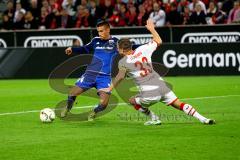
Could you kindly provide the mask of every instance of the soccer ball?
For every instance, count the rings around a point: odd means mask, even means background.
[[[52,109],[48,108],[45,108],[41,110],[40,113],[40,120],[45,123],[47,123],[52,122],[55,118],[55,113]]]

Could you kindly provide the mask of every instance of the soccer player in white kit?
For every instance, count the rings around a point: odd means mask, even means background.
[[[196,118],[204,124],[214,124],[215,121],[207,118],[198,113],[191,105],[180,101],[171,89],[166,83],[159,75],[158,73],[154,71],[151,62],[151,58],[152,54],[156,49],[160,44],[161,46],[162,41],[159,35],[155,30],[153,22],[148,19],[146,27],[151,33],[153,37],[152,41],[146,44],[140,46],[133,51],[131,43],[129,39],[122,39],[118,41],[118,53],[125,56],[118,62],[119,71],[116,77],[113,81],[109,89],[111,90],[115,87],[125,78],[126,74],[134,79],[135,82],[139,89],[140,93],[137,95],[129,99],[130,104],[134,106],[135,109],[141,112],[150,117],[151,120],[145,122],[145,125],[157,125],[161,124],[159,117],[149,110],[149,106],[160,101],[166,104],[166,105],[170,105],[177,109],[181,110],[185,113]]]

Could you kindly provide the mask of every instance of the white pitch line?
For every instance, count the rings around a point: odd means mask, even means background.
[[[1,113],[0,112],[0,116],[9,115],[23,114],[27,113],[31,113],[40,112],[40,110],[33,110],[29,111],[25,111],[15,112]]]
[[[240,95],[227,95],[223,96],[219,96],[203,97],[187,98],[181,98],[181,100],[192,100],[207,99],[221,98],[232,97],[239,97]],[[31,111],[26,111],[14,112],[0,113],[0,116],[11,115],[16,115],[20,114],[33,113],[40,112],[40,110],[29,110]],[[74,109],[78,109],[91,108],[96,105],[89,105],[87,106],[75,106]],[[109,106],[117,105],[118,106],[127,105],[127,103],[119,103],[117,104],[109,104]]]
[[[29,110],[31,111],[26,111],[14,112],[0,113],[0,116],[11,115],[15,115],[29,113],[34,113],[42,111],[40,110]],[[96,105],[89,105],[87,106],[76,106],[72,109],[80,109],[91,108],[95,106]],[[119,103],[115,104],[109,104],[109,106],[118,105],[119,106],[123,105],[127,105],[127,103]],[[54,108],[53,110],[55,110]]]
[[[202,97],[188,98],[179,98],[182,100],[193,100],[204,99],[208,99],[221,98],[232,97],[236,97],[240,96],[240,95],[226,95],[224,96],[216,96],[206,97]]]

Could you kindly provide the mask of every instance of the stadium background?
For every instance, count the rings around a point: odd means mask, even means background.
[[[125,101],[135,90],[131,83],[123,82],[119,89],[115,90],[112,97],[117,98],[118,105],[110,105],[109,108],[116,107],[109,113],[104,115],[92,123],[76,121],[65,121],[58,118],[51,124],[44,124],[39,121],[39,111],[46,107],[54,108],[61,101],[66,99],[66,94],[55,90],[50,86],[48,77],[56,67],[76,56],[76,54],[69,57],[64,54],[64,49],[70,45],[80,46],[89,42],[96,34],[95,28],[87,26],[69,27],[54,25],[48,25],[55,28],[51,29],[45,24],[34,29],[20,27],[29,26],[22,23],[1,25],[0,40],[0,139],[0,159],[116,159],[225,159],[240,159],[238,148],[240,144],[239,130],[240,80],[239,76],[240,68],[240,54],[239,50],[240,26],[237,19],[234,23],[228,20],[234,17],[229,15],[235,1],[213,1],[217,5],[222,5],[221,13],[225,13],[224,20],[219,24],[213,24],[207,17],[205,26],[191,22],[187,23],[182,16],[182,21],[176,20],[181,24],[176,25],[166,16],[170,13],[172,2],[181,9],[181,5],[188,6],[192,1],[156,1],[166,13],[164,26],[156,27],[163,40],[164,44],[157,49],[153,57],[153,62],[168,69],[162,74],[172,86],[179,98],[194,105],[199,112],[208,117],[215,119],[217,124],[213,126],[206,126],[178,111],[158,103],[151,108],[161,117],[163,125],[147,127],[143,125],[146,118],[132,109]],[[111,31],[112,35],[119,37],[129,37],[136,44],[142,44],[148,42],[151,38],[145,27],[136,22],[132,24],[114,24]],[[73,114],[83,113],[99,102],[94,89],[77,99]],[[83,71],[83,67],[71,74],[63,83],[73,85],[79,75]],[[155,1],[135,1],[136,10],[142,2],[149,15]],[[29,11],[28,1],[14,1],[13,8],[20,2],[25,10]],[[3,16],[7,1],[1,0],[0,6]],[[46,1],[37,1],[39,5],[37,10],[41,11],[41,5],[46,5]],[[126,0],[127,9],[134,8]],[[98,7],[106,5],[104,1],[100,1]],[[77,1],[73,7],[77,8],[81,1]],[[213,14],[210,19],[214,19],[214,17],[222,14]],[[210,2],[206,0],[202,2],[207,6]],[[111,104],[115,103],[117,99],[111,100]],[[178,10],[178,15],[183,13]],[[239,11],[235,8],[234,12]]]

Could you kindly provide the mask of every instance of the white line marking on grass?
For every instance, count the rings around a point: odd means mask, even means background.
[[[31,111],[26,111],[14,112],[0,113],[0,116],[11,115],[15,115],[29,113],[34,113],[42,111],[40,110],[29,110]],[[80,109],[91,108],[95,106],[96,105],[89,105],[87,106],[76,106],[72,109],[76,110],[74,109]],[[123,105],[127,105],[127,103],[120,103],[116,104],[109,104],[109,106],[118,105],[119,106]],[[54,110],[56,110],[55,108]]]
[[[182,100],[193,100],[204,99],[208,99],[221,98],[232,97],[236,97],[240,96],[240,95],[226,95],[224,96],[214,96],[206,97],[202,97],[188,98],[179,98]]]
[[[0,116],[9,115],[23,114],[27,113],[31,113],[40,112],[40,110],[33,110],[29,111],[25,111],[15,112],[1,113],[0,112]]]
[[[182,100],[193,100],[208,99],[222,98],[231,97],[239,97],[240,95],[227,95],[223,96],[219,96],[203,97],[187,98],[179,98]],[[31,111],[26,111],[14,112],[0,113],[0,116],[11,115],[16,115],[20,114],[33,113],[40,112],[40,110],[29,110]],[[89,105],[87,106],[76,106],[72,109],[78,109],[91,108],[96,105]],[[119,103],[117,104],[109,104],[109,106],[118,105],[118,106],[127,105],[127,103]]]

